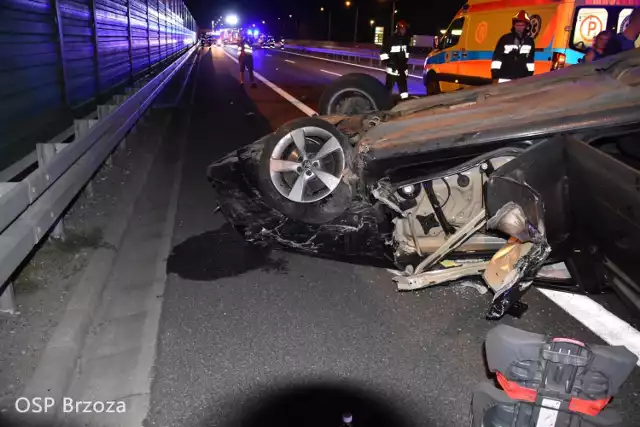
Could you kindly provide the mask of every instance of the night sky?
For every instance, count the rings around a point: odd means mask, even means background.
[[[354,41],[355,7],[359,4],[358,41],[371,42],[373,38],[373,30],[369,20],[375,20],[375,25],[384,26],[386,31],[390,25],[392,6],[390,0],[351,0],[351,6],[347,8],[343,0],[184,0],[201,28],[210,28],[212,19],[232,13],[238,14],[242,25],[249,26],[255,23],[276,37],[327,40],[328,20],[328,11],[331,10],[331,39],[335,41]],[[405,19],[410,25],[411,33],[436,35],[441,28],[446,28],[453,16],[465,2],[465,0],[442,1],[430,0],[397,0],[396,5],[397,10],[396,19]],[[320,7],[324,7],[325,11],[321,12]],[[264,20],[266,25],[260,24]],[[289,18],[290,13],[294,18]]]

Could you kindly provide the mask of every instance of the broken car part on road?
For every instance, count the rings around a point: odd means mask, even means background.
[[[640,52],[631,51],[596,62],[524,79],[513,85],[496,85],[403,102],[390,110],[348,115],[336,110],[333,115],[296,119],[272,133],[212,164],[207,171],[223,214],[247,241],[345,261],[379,265],[403,272],[394,278],[400,290],[413,290],[472,276],[484,281],[495,294],[487,316],[496,319],[516,305],[520,295],[534,284],[581,292],[601,292],[612,288],[632,307],[640,311],[640,273],[628,257],[640,253],[640,194],[633,185],[639,181],[640,160],[620,148],[640,135]],[[543,266],[564,261],[571,279],[550,277]],[[357,87],[360,93],[373,83],[356,85],[357,76],[344,76],[343,83],[331,85],[334,90]],[[506,268],[505,275],[490,275],[500,266]],[[503,264],[501,249],[506,247],[508,262]]]

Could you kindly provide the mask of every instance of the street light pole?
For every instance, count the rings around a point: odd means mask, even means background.
[[[354,32],[354,43],[357,43],[357,36],[358,24],[359,6],[357,6],[356,9],[355,17]]]
[[[393,35],[394,31],[395,12],[396,8],[396,2],[395,0],[392,2],[391,17],[391,22],[390,35]]]

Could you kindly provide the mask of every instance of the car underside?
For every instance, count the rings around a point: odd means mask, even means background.
[[[557,286],[567,290],[597,292],[614,288],[629,305],[640,311],[640,274],[631,261],[640,254],[640,158],[637,143],[640,139],[640,53],[630,52],[590,64],[585,64],[511,83],[412,100],[382,111],[375,107],[379,95],[373,84],[348,75],[333,86],[345,94],[363,93],[374,105],[354,115],[336,114],[336,108],[324,108],[329,115],[294,120],[278,130],[212,164],[208,171],[222,212],[247,240],[256,244],[277,245],[287,249],[354,262],[364,262],[394,268],[395,280],[400,290],[412,290],[469,277],[483,278],[498,297],[517,283]],[[519,254],[504,269],[515,273],[492,284],[488,275],[503,258],[505,249]],[[542,266],[564,261],[569,273],[568,277],[544,277]],[[517,297],[511,297],[500,316],[516,302]],[[326,99],[339,99],[330,87]]]

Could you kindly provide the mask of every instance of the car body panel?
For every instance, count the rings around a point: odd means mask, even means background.
[[[496,171],[487,184],[487,210],[489,215],[494,215],[505,203],[514,202],[522,206],[531,223],[544,223],[546,239],[553,248],[556,257],[567,259],[567,264],[573,277],[579,278],[585,275],[598,275],[596,266],[609,271],[600,279],[609,283],[625,302],[640,310],[640,269],[637,262],[640,251],[640,170],[633,168],[609,154],[573,137],[558,136],[534,147]],[[637,129],[631,138],[636,142],[638,135]]]
[[[367,132],[358,144],[358,151],[371,160],[437,150],[450,146],[466,144],[485,143],[482,137],[485,133],[495,135],[499,129],[507,136],[520,136],[520,129],[525,129],[529,132],[557,132],[556,127],[560,124],[564,131],[584,128],[585,121],[596,120],[598,126],[602,125],[598,117],[611,115],[613,121],[618,121],[618,116],[612,114],[614,110],[631,110],[630,114],[640,120],[640,109],[634,107],[640,104],[640,52],[633,51],[590,64],[583,64],[570,68],[506,84],[480,88],[453,94],[444,94],[411,101],[400,104],[390,112],[389,118]],[[632,116],[623,119],[634,121]]]

